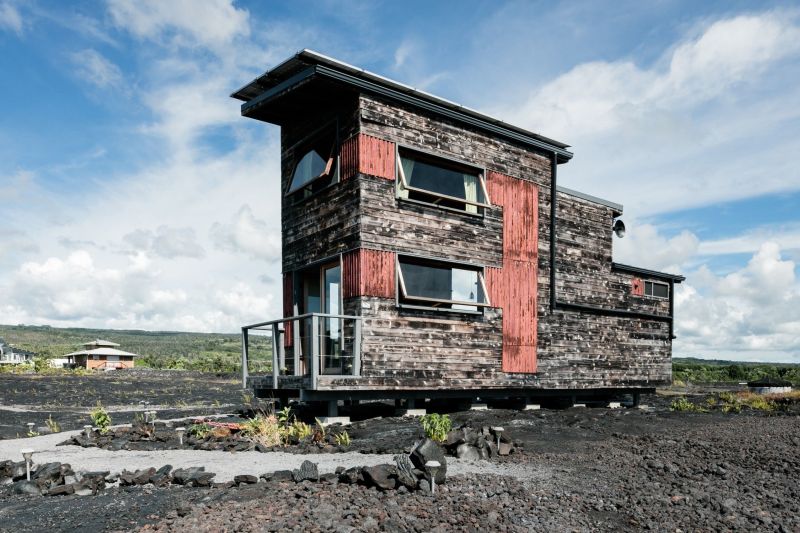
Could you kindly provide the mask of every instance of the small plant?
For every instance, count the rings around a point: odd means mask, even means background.
[[[254,397],[252,393],[248,392],[243,392],[242,395],[242,402],[244,405],[251,406],[253,402]]]
[[[108,432],[112,422],[110,416],[98,399],[98,401],[95,408],[90,413],[90,417],[94,425],[104,434]]]
[[[311,426],[306,423],[301,421],[295,420],[292,424],[290,428],[291,435],[295,437],[299,440],[303,440],[309,437],[313,434],[313,430]]]
[[[719,393],[719,400],[725,403],[738,403],[738,397],[732,392],[726,392],[728,391]]]
[[[352,440],[347,431],[342,431],[344,432],[339,433],[334,436],[335,443],[339,446],[346,447],[350,446]]]
[[[708,406],[713,408],[713,407],[717,405],[717,399],[712,395],[713,396],[708,396],[705,401]]]
[[[291,408],[287,406],[277,412],[276,416],[279,422],[283,427],[287,427],[290,425],[292,416],[291,415]]]
[[[259,415],[243,423],[241,432],[243,436],[252,440],[265,446],[278,446],[282,441],[282,432],[277,417],[273,415]]]
[[[315,417],[316,427],[313,432],[312,437],[312,441],[315,443],[320,443],[325,441],[327,434],[326,430],[324,426],[321,421]]]
[[[773,401],[759,394],[746,394],[742,399],[742,403],[755,410],[770,412],[776,410],[777,404]]]
[[[685,397],[679,397],[672,401],[670,408],[671,411],[686,412],[708,412],[705,408],[698,406],[691,402]]]
[[[53,419],[51,414],[45,422],[47,426],[52,433],[60,433],[61,431],[60,424],[59,426],[58,422]]]
[[[212,428],[208,424],[202,423],[195,423],[190,426],[187,430],[188,434],[199,440],[204,440],[211,432]]]
[[[421,417],[421,423],[427,437],[437,442],[444,442],[452,428],[452,423],[448,415],[441,415],[436,413],[432,413]]]

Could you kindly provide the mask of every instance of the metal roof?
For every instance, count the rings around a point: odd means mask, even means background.
[[[98,348],[91,350],[84,350],[70,353],[65,355],[64,357],[80,355],[104,355],[131,356],[138,357],[138,354],[131,353],[111,348],[106,347],[102,348]]]
[[[612,262],[612,269],[657,278],[670,280],[676,283],[679,283],[686,280],[685,276],[679,275],[671,274],[653,270]]]
[[[347,84],[361,91],[379,94],[388,98],[418,107],[513,140],[555,153],[561,162],[565,162],[573,157],[566,144],[512,125],[451,101],[343,62],[308,49],[304,49],[233,93],[232,97],[243,101],[241,114],[246,115],[275,96],[303,83],[313,76],[318,76]]]
[[[613,202],[585,193],[564,187],[557,185],[556,190],[561,193],[573,196],[591,202],[603,205],[612,209],[619,213],[621,215],[623,212],[623,205],[618,203]]]

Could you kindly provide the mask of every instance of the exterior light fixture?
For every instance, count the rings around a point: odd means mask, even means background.
[[[32,436],[35,423],[34,423],[28,422],[30,423],[26,423],[26,425],[28,429],[28,436]]]
[[[495,433],[497,440],[498,454],[499,452],[501,437],[502,433],[504,432],[504,428],[502,427],[493,427],[492,430]]]
[[[183,427],[179,427],[175,429],[177,434],[178,434],[179,442],[180,445],[183,445],[183,435],[187,428]]]
[[[85,434],[87,438],[91,437],[92,427],[94,426],[89,425],[85,425],[83,426]]]
[[[35,450],[29,449],[22,449],[21,452],[26,464],[26,471],[27,481],[31,481],[31,474],[32,456]]]
[[[624,237],[626,230],[624,222],[620,219],[617,219],[614,223],[612,229],[616,236],[620,238]]]
[[[431,460],[426,462],[425,465],[426,469],[430,472],[431,476],[430,480],[431,488],[431,493],[434,494],[435,492],[435,481],[436,475],[441,466],[441,462]]]

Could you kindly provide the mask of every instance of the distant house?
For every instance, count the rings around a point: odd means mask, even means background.
[[[19,364],[31,361],[35,355],[35,353],[28,351],[14,348],[8,344],[0,337],[0,364]]]
[[[134,358],[139,355],[117,349],[120,345],[112,342],[98,339],[83,344],[84,348],[83,350],[64,355],[68,362],[71,366],[82,367],[88,369],[122,369],[134,367]]]

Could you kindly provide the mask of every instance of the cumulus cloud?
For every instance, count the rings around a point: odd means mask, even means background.
[[[281,237],[279,228],[270,228],[266,222],[255,217],[249,205],[243,205],[236,214],[230,223],[214,223],[210,229],[210,236],[214,244],[218,249],[245,254],[254,259],[260,259],[275,262],[281,259]]]
[[[724,276],[717,276],[705,267],[690,275],[688,281],[676,293],[676,328],[678,339],[675,345],[676,354],[729,358],[744,360],[771,360],[800,361],[800,286],[797,281],[794,262],[783,258],[780,248],[776,243],[766,241],[743,268]]]
[[[21,35],[23,31],[23,19],[18,9],[10,2],[0,2],[0,29],[5,29],[13,32],[19,35]]]
[[[148,251],[162,257],[171,259],[179,257],[200,258],[205,257],[205,249],[197,242],[195,230],[188,227],[172,227],[161,225],[155,231],[139,229],[125,235],[122,239],[138,251]]]
[[[669,238],[662,235],[656,226],[649,224],[637,224],[635,220],[628,220],[625,238],[613,238],[615,261],[662,271],[677,272],[692,258],[696,255],[700,242],[696,235],[688,231],[683,231],[679,234]]]
[[[71,54],[70,58],[76,69],[76,74],[85,81],[100,88],[106,88],[118,86],[121,82],[123,78],[122,73],[119,67],[94,49],[85,49]]]
[[[167,39],[173,44],[189,47],[199,45],[212,48],[231,42],[234,38],[249,35],[249,14],[247,10],[236,8],[230,0],[209,0],[201,2],[190,0],[175,0],[167,2],[156,0],[109,0],[109,11],[113,21],[118,26],[126,29],[139,38],[156,40]]]

